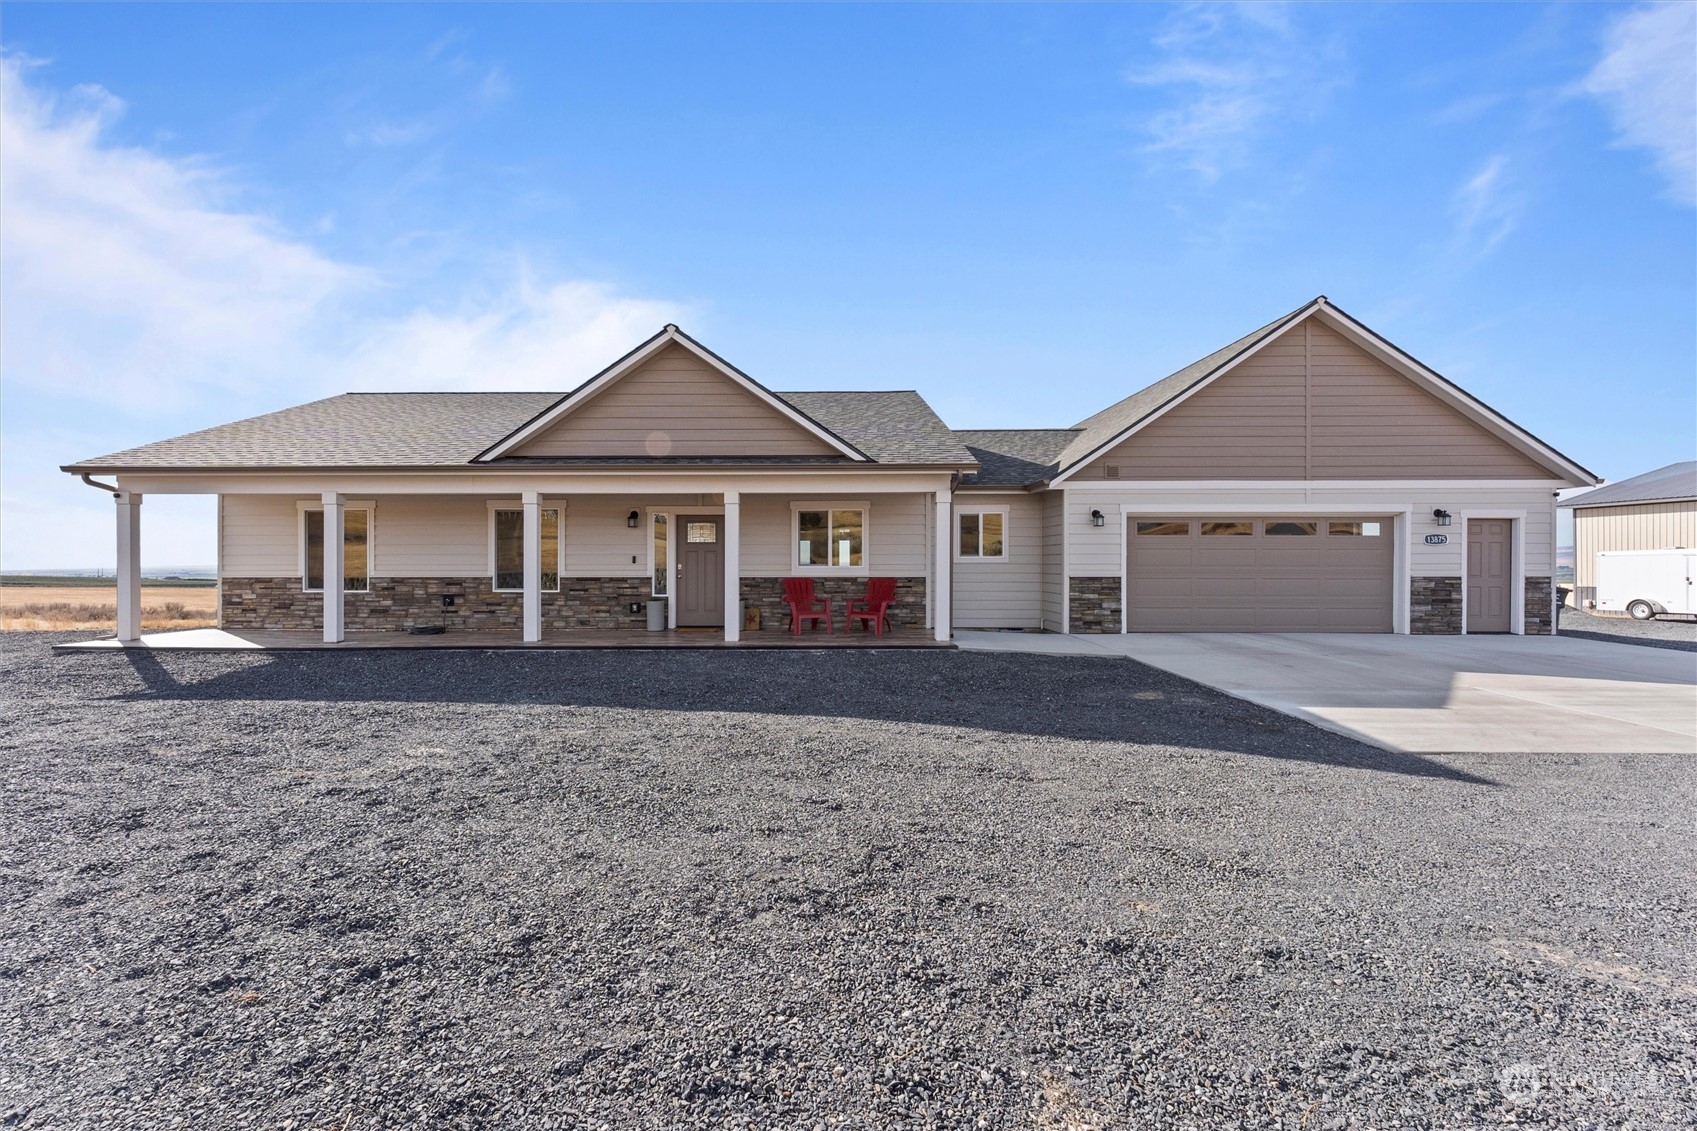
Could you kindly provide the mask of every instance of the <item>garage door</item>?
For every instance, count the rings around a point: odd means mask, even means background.
[[[1311,632],[1388,632],[1392,630],[1393,526],[1388,517],[1293,518],[1289,519],[1163,518],[1130,518],[1128,542],[1128,626],[1132,631]]]

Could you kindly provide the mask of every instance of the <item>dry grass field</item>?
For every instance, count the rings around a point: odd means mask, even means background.
[[[111,630],[115,629],[115,586],[0,584],[0,631]],[[217,589],[213,587],[155,586],[142,585],[143,629],[183,629],[213,626],[216,622]]]

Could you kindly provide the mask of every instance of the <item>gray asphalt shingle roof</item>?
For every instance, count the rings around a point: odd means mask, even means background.
[[[1676,463],[1589,491],[1557,504],[1562,507],[1579,509],[1591,507],[1697,499],[1697,460]]]
[[[1077,429],[1015,429],[1011,430],[955,430],[955,434],[979,464],[979,472],[963,477],[961,485],[965,487],[1022,487],[1050,477],[1057,472],[1060,454],[1078,435]]]
[[[93,472],[156,469],[463,466],[559,401],[561,394],[545,392],[489,393],[348,393],[71,464],[66,470]],[[916,392],[910,391],[776,394],[877,462],[970,465],[973,458]]]
[[[450,466],[468,464],[477,454],[558,400],[558,393],[348,393],[78,462],[68,470],[163,469],[257,467],[295,468],[312,467]]]
[[[947,464],[970,465],[973,457],[916,391],[900,391],[780,392],[775,394],[879,463]]]
[[[1075,438],[1059,456],[1059,466],[1064,469],[1084,459],[1099,448],[1205,378],[1239,354],[1280,330],[1314,303],[1310,302],[1142,389],[1077,424]]]

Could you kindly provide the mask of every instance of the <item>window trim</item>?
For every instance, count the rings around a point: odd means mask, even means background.
[[[497,587],[496,550],[496,514],[503,511],[523,511],[523,504],[506,501],[487,500],[487,575],[493,593],[524,593],[523,587],[513,588]],[[567,508],[565,502],[548,500],[541,504],[540,510],[555,510],[558,514],[556,588],[542,588],[543,593],[557,593],[562,591],[564,586],[567,536],[566,525]]]
[[[953,543],[951,548],[952,558],[957,563],[1005,564],[1010,560],[1011,524],[1011,505],[984,505],[974,504],[956,509],[952,531]],[[961,532],[961,520],[968,514],[982,515],[987,513],[999,514],[1002,519],[1002,553],[998,555],[977,554],[963,555],[960,550]],[[980,518],[980,547],[982,547],[982,522]]]
[[[872,549],[871,523],[872,517],[870,504],[867,500],[837,499],[833,500],[791,500],[790,509],[788,561],[787,573],[811,576],[871,577]],[[860,566],[802,565],[799,561],[799,514],[804,511],[859,511],[862,515],[862,561]]]
[[[364,511],[367,515],[366,546],[367,558],[366,589],[342,589],[342,593],[370,593],[373,579],[378,576],[375,570],[376,558],[376,501],[347,499],[343,501],[344,520],[347,511]],[[298,576],[304,593],[322,593],[326,591],[322,586],[314,588],[307,586],[308,573],[306,515],[310,512],[323,512],[322,500],[297,500],[297,538]]]

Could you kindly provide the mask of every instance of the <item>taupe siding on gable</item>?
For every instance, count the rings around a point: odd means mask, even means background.
[[[1102,479],[1115,467],[1121,479],[1400,479],[1405,478],[1550,479],[1551,472],[1442,403],[1311,316],[1285,332],[1259,352],[1084,468],[1077,478]]]
[[[672,345],[613,383],[610,387],[511,453],[522,456],[588,457],[603,456],[809,456],[841,454],[683,347]]]

